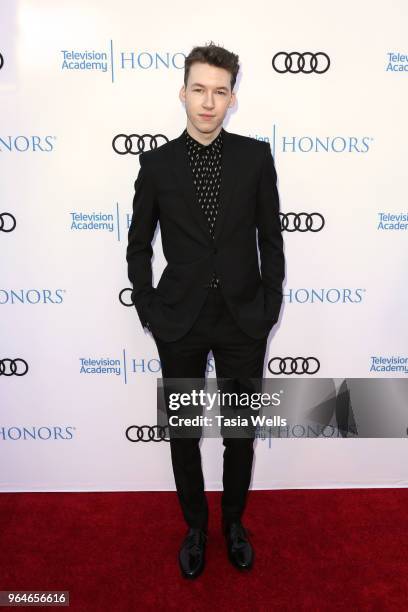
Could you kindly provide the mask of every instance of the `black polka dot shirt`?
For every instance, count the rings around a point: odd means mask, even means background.
[[[218,211],[221,179],[222,137],[222,130],[209,145],[205,145],[192,138],[185,128],[186,145],[186,149],[193,175],[193,181],[195,186],[198,202],[202,209],[207,219],[211,236],[214,240],[214,233],[216,220]],[[214,272],[210,285],[211,289],[219,287],[219,280]]]

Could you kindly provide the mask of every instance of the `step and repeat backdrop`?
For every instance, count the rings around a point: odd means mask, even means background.
[[[184,60],[192,47],[213,41],[240,55],[241,70],[236,86],[237,103],[225,119],[224,129],[270,143],[278,174],[287,265],[282,313],[269,337],[264,376],[268,378],[405,378],[408,372],[407,287],[408,240],[407,167],[408,7],[405,0],[346,2],[213,2],[194,7],[186,0],[153,3],[64,0],[3,0],[0,6],[1,181],[0,230],[1,267],[0,290],[0,486],[2,491],[115,490],[175,490],[168,445],[156,427],[156,386],[162,370],[152,335],[142,328],[132,301],[125,254],[140,153],[178,136],[186,125],[185,110],[177,95],[183,82]],[[258,437],[252,488],[407,486],[408,441],[404,438],[342,438],[333,428],[316,439],[300,428],[279,438]],[[221,490],[222,440],[204,439],[201,446],[207,490]],[[158,226],[153,243],[154,287],[165,266]],[[216,377],[214,358],[209,352],[207,376]]]

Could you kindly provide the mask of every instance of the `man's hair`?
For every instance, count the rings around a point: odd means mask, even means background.
[[[197,46],[193,48],[185,60],[184,75],[184,84],[186,88],[191,65],[196,62],[205,63],[214,66],[223,68],[229,71],[231,75],[231,91],[233,90],[237,77],[239,69],[239,56],[233,53],[220,46],[215,45],[212,40],[210,43],[204,46]]]

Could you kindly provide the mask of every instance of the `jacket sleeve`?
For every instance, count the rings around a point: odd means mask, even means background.
[[[258,243],[260,255],[261,273],[265,296],[265,312],[267,317],[276,320],[278,319],[282,301],[282,285],[285,274],[285,264],[281,226],[279,213],[280,205],[277,183],[277,175],[269,143],[265,143],[263,163],[257,191],[256,222],[258,233]]]
[[[152,269],[151,260],[153,252],[151,243],[153,238],[159,217],[157,201],[155,197],[154,184],[149,172],[149,168],[143,153],[139,156],[140,164],[140,169],[134,185],[133,210],[132,218],[128,233],[128,244],[126,254],[128,266],[128,278],[133,285],[132,298],[143,327],[147,324],[147,311],[150,300],[154,294],[155,290],[152,285]]]

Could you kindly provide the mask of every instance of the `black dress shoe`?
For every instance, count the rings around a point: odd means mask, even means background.
[[[254,557],[254,552],[251,544],[248,539],[247,531],[243,526],[240,521],[235,521],[228,524],[223,523],[223,529],[226,540],[229,561],[237,568],[241,570],[247,570],[252,568]]]
[[[199,576],[203,570],[205,565],[205,549],[207,537],[207,533],[202,528],[189,528],[187,534],[182,543],[179,553],[179,563],[181,571],[184,577],[193,579]]]

